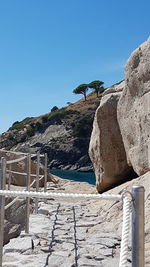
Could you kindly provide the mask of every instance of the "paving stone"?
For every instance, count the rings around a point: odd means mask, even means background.
[[[74,250],[74,244],[72,243],[68,243],[64,242],[62,245],[62,249],[65,250],[63,249],[70,251]]]
[[[49,210],[43,208],[39,208],[38,210],[38,214],[42,214],[47,216],[51,214],[50,213]]]
[[[107,257],[113,257],[113,249],[111,249],[105,248],[107,249],[102,248],[99,250],[99,254],[104,256]],[[95,259],[99,257],[97,256],[95,256]],[[96,254],[97,254],[97,253],[96,252]]]
[[[99,246],[97,249],[93,244],[92,246],[88,246],[85,244],[84,246],[80,246],[79,244],[79,251],[80,255],[86,255],[84,254],[92,255],[94,257],[99,256],[101,254],[101,250],[104,249],[104,246],[99,247],[101,246]]]
[[[115,239],[111,238],[100,238],[98,242],[97,243],[104,245],[105,245],[110,248],[114,247],[120,243]]]
[[[98,214],[96,213],[97,214],[88,212],[87,215],[85,212],[84,217],[88,217],[92,219],[92,217],[98,217]]]
[[[11,252],[15,252],[22,253],[27,250],[31,249],[31,239],[30,237],[27,237],[23,238],[17,238],[11,239],[9,243],[6,246],[5,244],[4,251],[5,254]]]
[[[71,256],[71,252],[66,250],[61,250],[63,251],[55,251],[53,254],[53,256],[56,256],[67,257]]]
[[[119,258],[111,258],[111,261],[108,259],[103,260],[102,263],[103,265],[101,266],[108,267],[118,267],[119,265]],[[131,263],[130,265],[126,265],[126,267],[131,267]]]
[[[88,221],[82,221],[78,223],[77,223],[76,227],[92,227],[96,225],[98,224],[94,222],[88,222],[90,221],[86,222]]]
[[[85,266],[83,267],[104,267],[104,266],[100,260],[99,262],[92,259],[82,258],[83,259],[79,259],[78,262],[79,266],[81,267]],[[117,265],[115,266],[117,267]]]

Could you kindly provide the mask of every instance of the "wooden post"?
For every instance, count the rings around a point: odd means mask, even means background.
[[[44,192],[47,192],[47,153],[45,153],[45,159],[44,172]]]
[[[47,192],[47,153],[45,153],[45,157],[44,168],[44,192]],[[45,199],[44,202],[47,203],[47,199]]]
[[[11,179],[12,173],[11,174],[12,166],[10,163],[9,168],[9,172],[8,185],[8,190],[10,190],[11,183]]]
[[[3,249],[4,233],[4,224],[5,208],[4,210],[5,206],[5,196],[0,196],[0,266],[2,266]],[[1,159],[0,174],[0,188],[1,190],[5,190],[6,188],[6,160],[3,156]]]
[[[36,170],[36,192],[40,191],[39,190],[39,175],[40,161],[40,154],[38,151],[37,155]],[[39,213],[38,212],[38,198],[36,198],[35,201],[35,214]]]
[[[28,154],[26,160],[26,171],[27,175],[26,190],[29,191],[30,191],[30,184],[31,168],[31,156],[32,155]],[[29,233],[29,223],[30,207],[30,199],[28,196],[26,199],[26,216],[25,229],[25,233],[29,234],[27,233]]]

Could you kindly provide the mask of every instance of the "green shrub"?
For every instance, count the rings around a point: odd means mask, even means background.
[[[22,122],[18,122],[18,124],[16,121],[16,123],[12,125],[9,129],[10,130],[20,130],[24,128],[24,124]]]
[[[55,123],[61,122],[61,119],[65,118],[66,114],[67,116],[67,111],[63,108],[61,109],[60,109],[50,113],[48,116],[48,119],[49,123],[54,123],[57,122]]]
[[[57,110],[59,109],[57,108],[59,107],[55,106],[51,109],[51,112],[53,112]]]
[[[40,122],[36,122],[35,126],[35,130],[34,128],[35,132],[38,132],[42,130],[43,126]]]
[[[42,117],[42,123],[47,123],[48,121],[48,116],[46,115]]]
[[[21,121],[24,125],[27,124],[29,124],[33,118],[34,117],[27,117]]]
[[[30,137],[34,135],[35,133],[34,129],[31,127],[28,128],[26,133],[28,137]]]
[[[13,123],[12,126],[12,127],[16,125],[17,124],[19,124],[19,121],[17,121]]]
[[[23,129],[26,125],[27,123],[28,125],[31,121],[33,117],[28,117],[26,118],[20,122],[18,121],[14,122],[10,128],[8,129],[11,130],[19,130]]]
[[[72,134],[74,137],[85,138],[90,137],[92,129],[93,119],[93,117],[87,116],[84,117],[78,121],[72,129]]]

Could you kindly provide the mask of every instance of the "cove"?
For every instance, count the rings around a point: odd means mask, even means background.
[[[80,172],[68,170],[52,169],[49,170],[50,173],[55,175],[59,177],[64,179],[71,180],[79,182],[86,182],[90,184],[95,185],[95,176],[94,172]]]

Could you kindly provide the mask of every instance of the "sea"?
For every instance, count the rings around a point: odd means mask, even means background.
[[[55,175],[64,179],[71,180],[79,182],[86,182],[90,184],[95,185],[96,181],[95,179],[95,175],[94,172],[82,172],[67,170],[54,169],[50,169],[49,171],[50,173]]]

